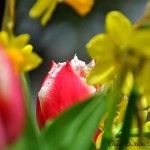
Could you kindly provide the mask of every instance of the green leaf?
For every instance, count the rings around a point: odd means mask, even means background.
[[[89,150],[95,150],[96,148],[95,149],[95,145],[94,141],[92,141],[90,146]]]
[[[43,136],[45,143],[50,148],[53,150],[81,150],[86,150],[90,148],[91,140],[92,140],[100,121],[102,118],[105,112],[106,108],[107,100],[106,96],[102,93],[96,95],[88,100],[81,103],[73,107],[67,111],[65,112],[60,116],[53,122],[51,123],[49,127],[48,126],[44,132],[43,130]]]

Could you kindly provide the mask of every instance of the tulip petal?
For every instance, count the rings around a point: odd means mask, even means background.
[[[120,44],[127,40],[128,39],[128,35],[132,30],[132,25],[129,19],[121,13],[117,11],[113,11],[109,13],[108,14],[106,17],[106,29],[107,33],[111,35],[115,41],[116,43]]]
[[[83,80],[82,80],[78,74],[76,74],[71,65],[68,61],[61,69],[56,76],[54,81],[52,84],[52,86],[47,93],[46,97],[45,95],[45,100],[41,105],[43,114],[46,119],[51,119],[55,117],[63,111],[65,110],[72,105],[76,103],[84,100],[92,94],[89,86],[87,86]]]
[[[116,46],[113,40],[106,34],[101,34],[99,35],[98,35],[93,38],[92,39],[87,45],[88,52],[91,57],[97,60],[109,59],[113,57],[114,53],[113,55],[115,48],[116,50]]]
[[[44,126],[45,122],[45,119],[41,109],[40,103],[39,99],[37,99],[36,106],[36,110],[37,122],[40,129]]]
[[[0,48],[0,117],[2,120],[5,127],[5,131],[6,139],[8,144],[12,143],[20,134],[23,128],[24,124],[25,117],[25,112],[23,99],[24,99],[19,72],[18,73],[12,65],[12,63],[10,60],[7,56],[3,48],[1,46]]]
[[[0,148],[1,150],[2,146],[3,148],[6,143],[6,136],[4,130],[5,132],[5,127],[4,127],[1,117],[0,119]],[[1,96],[0,98],[1,100]]]

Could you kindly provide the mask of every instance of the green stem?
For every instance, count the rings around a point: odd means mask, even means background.
[[[24,89],[25,93],[26,105],[27,110],[27,114],[31,120],[32,124],[34,128],[34,130],[37,130],[35,131],[36,133],[38,129],[36,123],[35,125],[35,120],[32,114],[33,114],[31,102],[31,95],[30,91],[32,90],[30,90],[29,81],[28,74],[26,73],[24,73],[22,78],[23,80]]]
[[[123,61],[118,75],[117,78],[116,82],[114,84],[114,88],[111,93],[110,95],[110,99],[108,109],[108,113],[109,113],[108,117],[104,131],[104,134],[102,139],[101,150],[106,150],[108,146],[108,142],[113,139],[112,130],[112,126],[114,119],[116,116],[117,105],[120,99],[121,95],[121,91],[123,83],[127,73],[131,66],[129,63],[130,63],[130,55],[127,54],[124,58],[124,60]]]
[[[40,138],[42,138],[36,123],[35,118],[33,115],[32,107],[31,102],[31,96],[29,82],[28,74],[26,73],[24,73],[22,77],[24,87],[25,95],[26,104],[27,116],[27,121],[26,125],[25,134],[28,134],[24,137],[27,139],[28,138],[32,138],[30,137],[34,138],[32,139],[34,143],[33,142],[34,147],[38,147],[35,149],[39,150],[43,149],[43,145],[41,144],[42,140],[41,142],[42,139]]]
[[[136,103],[139,97],[139,94],[136,86],[134,85],[133,89],[132,90],[131,95],[130,95],[128,104],[127,109],[125,116],[123,127],[121,137],[121,141],[120,141],[121,143],[126,142],[127,142],[130,136],[130,131],[132,123],[133,115],[135,113],[136,109]],[[123,150],[124,148],[124,146],[120,146],[119,149],[119,150]]]
[[[2,26],[2,30],[7,31],[11,36],[13,33],[13,32],[15,21],[15,0],[6,0],[5,5],[5,9],[3,19]]]

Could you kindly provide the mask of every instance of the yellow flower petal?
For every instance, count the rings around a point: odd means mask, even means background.
[[[142,108],[144,109],[148,109],[146,108],[150,107],[150,91],[145,93],[144,94],[141,101],[142,103]]]
[[[133,86],[134,81],[132,72],[128,71],[130,72],[128,72],[123,85],[122,90],[123,94],[126,94],[124,95],[129,96]]]
[[[23,69],[25,71],[29,71],[37,67],[42,63],[42,59],[35,53],[32,52],[33,48],[32,45],[29,44],[25,46],[22,48],[22,53],[24,57],[24,61],[25,59],[23,66],[24,66]]]
[[[98,62],[97,62],[95,67],[91,70],[87,78],[87,82],[90,84],[96,85],[97,84],[104,84],[102,83],[107,82],[110,81],[112,79],[113,79],[114,74],[115,70],[115,66],[116,68],[114,61],[112,60],[108,60],[110,61]]]
[[[90,12],[91,9],[94,3],[94,0],[64,0],[63,2],[69,5],[74,9],[82,16],[86,15],[89,11]]]
[[[44,25],[45,25],[52,16],[53,12],[55,9],[58,3],[58,0],[53,0],[47,9],[47,10],[43,17],[42,16],[41,24]]]
[[[40,63],[41,65],[42,59],[35,53],[31,53],[31,56],[30,54],[28,59],[26,59],[25,64],[23,70],[25,71],[29,71],[39,66]],[[27,57],[28,57],[28,56],[27,55]]]
[[[117,11],[113,11],[109,13],[108,14],[106,17],[106,29],[107,33],[111,35],[114,39],[116,43],[120,44],[127,40],[128,38],[128,36],[132,30],[132,26],[130,20],[127,19],[129,18],[127,18],[121,13]]]
[[[37,0],[37,1],[34,5],[30,11],[30,16],[34,18],[36,18],[40,16],[48,7],[53,0]]]
[[[145,123],[143,129],[143,130],[146,134],[148,132],[149,134],[150,130],[150,121],[149,121]]]
[[[24,46],[22,49],[23,52],[27,54],[30,54],[31,53],[33,49],[32,45],[28,44],[29,45]]]
[[[0,42],[1,42],[5,45],[7,45],[9,42],[9,37],[7,33],[8,32],[2,31],[0,33]]]
[[[29,34],[23,34],[19,36],[13,38],[11,42],[11,46],[12,46],[16,47],[21,48],[26,45],[29,41],[30,37]]]
[[[116,46],[110,37],[106,34],[101,34],[99,35],[98,35],[93,38],[88,42],[87,47],[88,52],[91,57],[97,60],[110,59],[113,57],[114,50],[116,49]]]
[[[141,55],[142,55],[146,57],[150,57],[150,29],[143,29],[139,30],[136,30],[134,33],[133,31],[132,38],[129,39],[128,46],[132,48]]]
[[[141,67],[140,69],[139,67],[139,71],[136,77],[136,81],[142,90],[144,90],[144,87],[146,89],[150,89],[149,78],[150,80],[150,60],[146,61],[144,61],[144,63]]]
[[[49,19],[50,19],[52,15],[54,10],[59,2],[63,2],[69,5],[73,8],[82,16],[86,15],[91,9],[94,3],[94,0],[37,0],[37,1],[32,8],[31,7],[30,13],[29,13],[32,18],[36,18],[40,16],[45,12],[46,12],[43,17],[41,21],[42,25],[45,25]]]
[[[42,59],[36,54],[32,52],[33,47],[30,44],[26,45],[28,43],[30,36],[28,34],[24,34],[16,37],[14,35],[9,37],[8,33],[4,31],[2,32],[0,32],[0,43],[3,43],[3,45],[5,48],[6,52],[10,58],[13,64],[15,69],[18,71],[30,71],[32,69],[36,68],[42,61]]]

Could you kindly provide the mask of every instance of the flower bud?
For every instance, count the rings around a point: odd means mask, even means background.
[[[20,134],[22,131],[24,125],[25,115],[25,111],[23,101],[24,98],[19,73],[14,67],[5,50],[1,44],[0,45],[0,149],[2,149],[7,145],[13,143]]]
[[[73,105],[77,103],[85,100],[91,96],[96,92],[96,88],[93,86],[91,86],[86,83],[86,79],[88,72],[92,69],[95,64],[93,60],[90,64],[86,65],[85,62],[78,60],[77,56],[75,56],[71,61],[71,62],[68,61],[63,63],[59,63],[57,64],[53,61],[49,72],[44,81],[38,94],[37,107],[37,119],[39,127],[40,128],[42,128],[47,120],[51,120],[53,119],[68,108]]]

